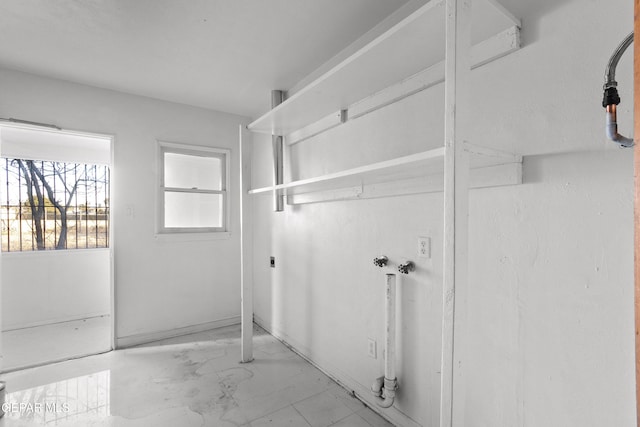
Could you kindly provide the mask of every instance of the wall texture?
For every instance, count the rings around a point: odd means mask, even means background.
[[[7,330],[110,314],[110,258],[108,248],[107,249],[81,250],[32,252],[3,254],[2,277],[2,329]]]
[[[522,186],[472,190],[470,197],[469,286],[463,390],[456,391],[455,417],[464,427],[567,426],[634,426],[633,327],[632,152],[619,150],[605,140],[601,99],[602,72],[610,54],[632,27],[632,2],[602,0],[521,2],[504,0],[523,20],[523,50],[473,71],[472,142],[526,155]],[[366,399],[371,382],[382,373],[383,305],[383,277],[370,260],[383,253],[395,260],[406,258],[416,261],[418,270],[400,283],[399,386],[395,408],[384,412],[399,425],[438,426],[439,413],[441,284],[442,280],[442,193],[289,206],[284,213],[271,213],[271,197],[255,197],[254,253],[255,307],[257,320]],[[443,88],[438,86],[289,148],[290,176],[305,178],[428,149],[441,144]],[[254,140],[254,185],[259,186],[270,183],[270,140],[256,136]],[[622,94],[621,131],[628,134],[631,126],[631,61],[624,57],[618,72]],[[432,237],[432,259],[423,261],[416,256],[418,235]],[[367,337],[378,340],[378,359],[367,357]],[[269,256],[276,256],[276,269],[269,268]]]
[[[239,201],[235,189],[238,181],[237,155],[238,127],[248,120],[238,116],[99,89],[7,70],[0,70],[0,117],[10,117],[55,124],[66,129],[115,135],[114,156],[112,174],[112,200],[115,254],[115,272],[116,336],[130,345],[175,329],[215,325],[238,321],[239,313],[239,254],[238,217]],[[157,174],[156,167],[156,140],[232,149],[231,162],[231,214],[230,237],[222,240],[196,240],[156,239],[155,227]]]

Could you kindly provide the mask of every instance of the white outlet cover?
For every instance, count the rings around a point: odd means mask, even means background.
[[[375,340],[371,338],[368,338],[368,356],[374,359],[378,358],[377,357],[377,344]]]
[[[431,258],[431,239],[428,237],[420,236],[418,237],[417,252],[417,256],[421,258]]]

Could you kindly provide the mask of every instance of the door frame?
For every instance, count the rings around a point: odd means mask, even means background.
[[[117,311],[115,277],[115,232],[116,222],[113,213],[115,211],[114,206],[117,206],[117,196],[115,199],[113,190],[114,186],[115,142],[116,136],[112,134],[107,134],[99,132],[72,130],[68,129],[55,129],[48,127],[10,122],[8,123],[0,123],[0,133],[3,128],[12,128],[51,132],[57,134],[97,138],[101,138],[109,141],[109,202],[110,206],[109,219],[109,285],[110,289],[109,293],[110,297],[109,307],[110,323],[110,347],[108,351],[116,350],[117,336],[117,323],[116,321]],[[0,373],[4,373],[4,366],[3,362],[4,350],[2,343],[2,332],[1,309],[0,310]],[[0,296],[2,287],[1,273],[0,276]],[[1,261],[2,257],[0,251],[0,273],[1,271]],[[2,139],[0,135],[0,153]],[[47,362],[46,363],[58,362],[57,361]]]

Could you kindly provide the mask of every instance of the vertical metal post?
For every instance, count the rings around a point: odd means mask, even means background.
[[[105,242],[106,242],[105,246],[108,248],[110,244],[109,234],[110,232],[110,216],[111,214],[109,206],[110,180],[110,168],[106,165],[104,174],[106,183],[105,188],[104,200],[105,206]]]
[[[20,245],[19,250],[22,251],[23,249],[23,241],[22,234],[23,230],[22,225],[22,219],[23,221],[22,212],[22,184],[21,179],[22,173],[18,170],[17,177],[18,175],[18,189],[19,187],[18,196],[18,210],[19,230],[19,234],[20,238],[19,239]]]
[[[279,185],[284,183],[284,168],[283,164],[284,160],[283,151],[283,139],[282,135],[272,135],[273,157],[274,185]],[[274,212],[280,212],[284,210],[284,198],[281,190],[274,190]],[[274,108],[284,101],[284,92],[280,90],[272,90],[271,95],[271,108]]]
[[[99,243],[98,216],[98,201],[97,197],[98,197],[97,187],[98,183],[97,178],[97,165],[94,165],[93,170],[94,197],[95,229],[95,246],[96,248],[100,247],[98,241]]]
[[[89,233],[88,220],[88,185],[87,181],[88,173],[87,165],[85,163],[84,168],[84,181],[85,207],[84,211],[85,219],[85,248],[88,248]]]
[[[75,249],[78,249],[78,229],[80,228],[78,224],[78,205],[78,194],[76,191],[76,194],[74,198],[75,202],[75,222],[74,220],[75,228]],[[77,170],[79,166],[78,164],[74,164],[74,182],[78,182]]]
[[[444,247],[442,337],[440,427],[464,426],[465,403],[464,364],[464,336],[467,284],[468,187],[468,154],[465,150],[465,136],[468,129],[469,96],[468,83],[470,71],[470,28],[471,0],[446,0],[446,7],[445,109],[444,205]]]
[[[69,201],[67,197],[69,193],[68,192],[65,185],[64,184],[68,182],[67,177],[68,164],[66,162],[64,168],[63,172],[64,176],[63,177],[63,187],[65,187],[64,196],[64,200],[65,214],[66,212],[66,208]],[[67,229],[67,233],[65,241],[65,249],[68,249],[68,240],[69,242],[68,233],[68,227]],[[68,215],[65,220],[69,223],[68,219]]]
[[[43,213],[42,230],[43,249],[47,250],[47,220],[48,218],[46,202],[45,201]],[[44,202],[46,191],[43,183],[40,194]],[[44,161],[40,161],[40,170],[43,175],[44,173]],[[32,164],[34,169],[37,169],[36,163],[34,161]],[[38,185],[40,184],[35,184]]]
[[[54,215],[54,237],[53,241],[54,245],[54,249],[57,249],[57,245],[59,241],[57,223],[57,210],[53,204],[51,202]],[[53,188],[53,192],[57,197],[56,180],[56,176],[55,169],[56,167],[55,162],[51,162],[52,170]],[[43,175],[44,173],[44,168],[43,170]]]
[[[253,267],[252,200],[248,192],[251,187],[251,173],[252,141],[245,127],[241,125],[239,131],[239,163],[240,185],[240,217],[241,269],[241,363],[247,363],[253,361],[253,349],[252,345],[253,335]]]

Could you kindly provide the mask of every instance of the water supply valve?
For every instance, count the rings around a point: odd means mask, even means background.
[[[623,136],[618,132],[617,113],[617,105],[621,102],[617,89],[617,83],[615,79],[616,68],[620,59],[626,50],[634,41],[634,34],[632,31],[620,44],[616,49],[609,60],[605,72],[605,76],[604,91],[602,105],[606,110],[605,123],[605,132],[607,137],[621,147],[629,148],[635,145],[634,139]]]
[[[388,257],[383,255],[383,256],[378,257],[374,258],[373,263],[378,267],[383,267],[387,265],[388,263]]]
[[[415,271],[415,265],[412,261],[408,261],[403,263],[398,266],[398,271],[403,274],[407,274],[411,271]]]
[[[605,84],[602,105],[604,109],[609,105],[616,105],[620,104],[621,100],[618,93],[616,86],[610,85],[606,85]]]

